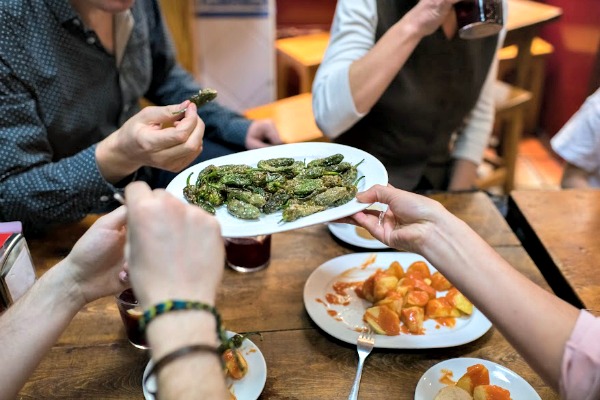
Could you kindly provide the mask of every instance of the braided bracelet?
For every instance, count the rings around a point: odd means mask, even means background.
[[[224,343],[227,339],[225,332],[222,326],[221,317],[215,306],[196,301],[180,300],[168,300],[157,304],[144,311],[143,315],[139,320],[139,330],[144,331],[147,325],[156,317],[160,315],[171,311],[190,310],[201,310],[210,312],[216,318],[216,323],[217,333],[221,342]]]
[[[217,347],[204,344],[197,344],[185,346],[165,355],[152,366],[149,371],[144,380],[143,384],[147,389],[147,384],[150,377],[154,375],[158,375],[159,371],[165,366],[171,362],[177,359],[193,353],[202,352],[207,352],[215,354],[220,360],[220,355]],[[149,391],[154,397],[156,394],[156,392]]]

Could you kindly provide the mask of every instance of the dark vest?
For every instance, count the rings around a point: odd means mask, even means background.
[[[423,38],[398,74],[369,113],[351,128],[336,139],[336,142],[363,149],[378,158],[388,170],[391,185],[408,190],[414,189],[428,165],[445,163],[449,158],[449,145],[452,133],[460,130],[466,117],[475,105],[496,53],[497,36],[471,40],[460,39],[457,34],[448,40],[440,27],[435,33]],[[417,3],[413,0],[377,0],[378,23],[375,36],[376,41]]]

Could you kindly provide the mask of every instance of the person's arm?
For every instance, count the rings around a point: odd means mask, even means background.
[[[541,376],[556,389],[559,385],[560,369],[565,346],[573,330],[579,310],[533,283],[512,267],[465,223],[447,211],[438,202],[418,195],[393,188],[376,185],[367,191],[356,195],[358,200],[365,203],[378,202],[390,205],[381,225],[378,221],[378,213],[368,211],[355,214],[352,221],[365,227],[377,239],[393,248],[415,252],[424,256],[483,312]]]
[[[123,126],[96,145],[96,161],[99,169],[104,178],[111,182],[117,182],[136,171],[143,166],[148,166],[178,172],[188,166],[201,152],[204,129],[204,125],[198,116],[195,104],[187,101],[180,104],[163,107],[146,107],[123,124]],[[185,107],[186,111],[183,117],[172,113]]]
[[[112,186],[101,175],[96,165],[93,146],[82,150],[71,156],[54,161],[54,152],[35,100],[21,82],[17,79],[12,67],[0,60],[0,150],[0,209],[0,220],[21,220],[26,228],[36,225],[47,225],[51,223],[75,221],[81,219],[91,210],[100,206],[102,197],[112,192]]]
[[[565,164],[561,184],[562,188],[590,187],[589,178],[594,174],[600,175],[600,88],[595,93],[588,97],[580,108],[551,140],[552,149],[565,160]]]
[[[481,164],[485,150],[489,144],[489,139],[493,129],[495,114],[495,94],[498,69],[498,59],[495,57],[490,66],[487,76],[476,104],[467,117],[465,125],[459,134],[452,150],[452,155],[455,165],[449,186],[449,190],[460,190],[473,188],[477,177],[477,167]],[[503,28],[498,37],[496,53],[502,48],[507,29]],[[508,9],[506,1],[503,0],[503,8],[506,22]]]
[[[123,228],[125,220],[125,209],[118,209],[96,222],[77,243],[67,257],[49,270],[16,302],[0,318],[0,332],[4,345],[0,347],[0,365],[8,366],[0,376],[0,399],[16,398],[18,392],[33,371],[67,326],[78,311],[87,303],[101,297],[118,292],[126,287],[118,277],[124,263],[123,250],[125,242],[125,232]]]
[[[326,135],[333,139],[353,125],[368,112],[378,100],[410,56],[422,38],[434,32],[449,15],[452,6],[457,0],[432,1],[422,0],[393,26],[375,43],[375,31],[377,24],[376,2],[371,0],[349,0],[338,2],[334,21],[332,25],[330,43],[316,76],[313,86],[313,108],[317,124]]]
[[[455,159],[453,163],[452,170],[448,190],[455,191],[472,189],[476,181],[478,164],[466,159]]]
[[[135,182],[126,188],[128,215],[128,265],[130,278],[137,298],[144,309],[165,301],[175,299],[197,301],[214,306],[216,292],[223,273],[224,246],[220,233],[220,226],[215,218],[198,207],[185,204],[163,190],[151,191],[145,183]],[[219,357],[209,352],[196,352],[177,359],[166,365],[158,374],[158,390],[161,399],[202,398],[210,399],[227,398],[225,379]],[[188,345],[199,344],[218,346],[215,317],[208,311],[177,311],[158,316],[147,325],[147,335],[155,363],[166,354]]]
[[[576,189],[586,189],[590,188],[589,181],[590,173],[570,163],[566,162],[563,168],[563,172],[561,180],[561,187],[565,189],[571,188]]]

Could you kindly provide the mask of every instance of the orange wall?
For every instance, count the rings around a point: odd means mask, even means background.
[[[592,75],[600,46],[600,0],[547,0],[542,2],[563,8],[563,14],[559,20],[544,27],[541,34],[543,38],[553,44],[555,52],[548,58],[547,71],[547,76],[541,113],[541,126],[547,135],[552,136],[559,130],[578,109],[592,89],[591,82],[595,79]]]
[[[328,30],[335,10],[336,0],[276,0],[277,16],[277,29],[293,27],[306,28],[316,28]]]

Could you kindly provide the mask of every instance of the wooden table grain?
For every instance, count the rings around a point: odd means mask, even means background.
[[[600,241],[597,236],[600,229],[600,190],[549,190],[547,191],[513,191],[510,196],[508,217],[511,225],[522,235],[524,246],[547,279],[555,293],[576,306],[600,311],[600,276],[597,270],[600,257]]]
[[[335,339],[317,327],[305,311],[302,295],[305,281],[318,266],[335,257],[354,252],[352,248],[342,245],[332,237],[324,224],[273,235],[271,264],[266,270],[242,275],[226,268],[217,302],[227,329],[239,332],[262,331],[263,340],[253,340],[264,355],[267,365],[267,382],[259,399],[342,399],[347,397],[353,380],[357,362],[355,346]],[[143,399],[141,384],[142,374],[148,359],[147,353],[134,348],[128,342],[113,299],[105,298],[89,304],[77,316],[36,370],[19,395],[23,399]],[[416,386],[423,373],[438,362],[454,357],[475,357],[489,360],[510,368],[529,382],[543,399],[558,399],[558,395],[542,381],[494,327],[472,343],[450,348],[413,350],[375,349],[365,363],[359,399],[413,399]],[[483,193],[443,194],[433,196],[452,212],[461,217],[517,269],[538,285],[550,290],[544,279],[489,198]],[[46,237],[33,240],[29,243],[35,263],[42,273],[66,255],[76,240],[95,219],[90,217],[80,223],[66,227]]]

